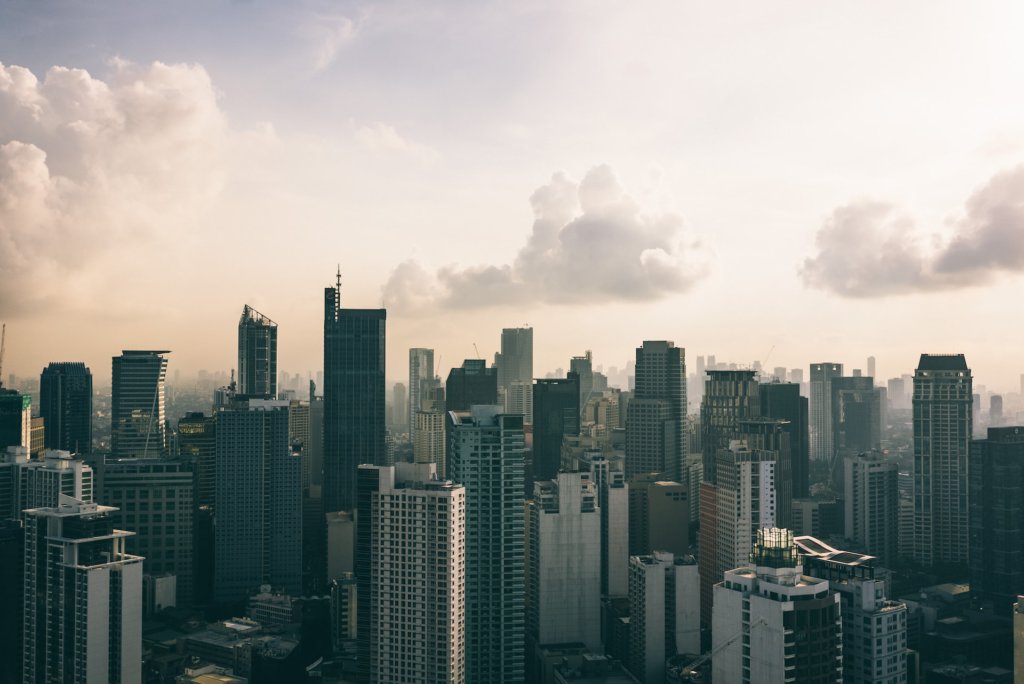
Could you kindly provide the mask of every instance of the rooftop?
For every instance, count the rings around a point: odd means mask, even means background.
[[[964,354],[944,354],[940,355],[922,354],[919,361],[917,370],[940,371],[969,371]]]

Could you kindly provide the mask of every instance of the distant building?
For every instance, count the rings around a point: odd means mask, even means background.
[[[410,437],[414,442],[417,427],[415,421],[416,413],[422,409],[427,383],[431,383],[434,379],[434,350],[425,348],[410,348],[409,353],[408,409],[408,415],[410,423]]]
[[[809,490],[809,455],[810,451],[808,415],[808,399],[800,394],[800,384],[780,382],[759,385],[760,416],[788,422],[792,460],[792,498],[807,498]]]
[[[723,580],[714,586],[714,610],[712,624],[713,682],[773,684],[778,682],[833,683],[843,682],[843,648],[840,597],[830,589],[829,581],[805,575],[790,530],[768,528],[760,530],[749,560],[738,568],[726,571]]]
[[[580,430],[579,376],[571,371],[565,379],[539,379],[533,386],[533,406],[534,410],[533,439],[533,480],[537,481],[554,479],[558,475],[563,439],[567,436],[579,436]]]
[[[189,412],[177,422],[177,442],[180,457],[191,461],[194,465],[196,487],[195,506],[212,506],[215,499],[215,483],[216,467],[215,463],[216,445],[216,417],[198,412]]]
[[[277,398],[277,324],[266,316],[245,304],[238,326],[238,394],[249,397],[272,399]]]
[[[56,507],[62,494],[91,504],[94,498],[94,475],[91,467],[67,451],[47,450],[42,459],[30,459],[27,449],[20,447],[8,447],[4,452],[0,452],[0,518],[19,519],[24,509]]]
[[[972,394],[972,377],[963,355],[936,355],[922,354],[914,376],[913,413],[914,448],[915,560],[927,566],[939,563],[965,564],[968,560],[968,473],[966,469],[973,429]]]
[[[40,379],[40,416],[44,419],[45,441],[46,448],[63,450],[83,454],[91,453],[92,447],[92,401],[93,386],[91,373],[84,363],[78,362],[50,363],[42,372]]]
[[[688,488],[679,483],[662,479],[656,472],[643,476],[639,476],[630,481],[628,490],[629,506],[628,524],[629,534],[629,555],[648,555],[656,551],[665,551],[678,555],[685,555],[689,548],[689,521],[690,508]]]
[[[641,347],[636,349],[636,386],[627,414],[626,429],[626,454],[625,469],[627,479],[641,473],[660,472],[668,479],[685,484],[686,424],[687,397],[685,351],[670,341],[644,341]]]
[[[874,378],[860,376],[858,377],[838,377],[831,380],[832,435],[833,457],[841,458],[846,455],[863,453],[881,448],[884,409],[883,390],[874,387]]]
[[[111,452],[115,457],[133,458],[158,457],[166,454],[168,443],[166,428],[165,399],[165,383],[168,351],[124,350],[121,355],[112,358]]]
[[[831,461],[835,453],[833,437],[832,419],[833,415],[832,402],[832,380],[843,376],[843,365],[831,362],[811,364],[810,371],[810,402],[809,406],[810,448],[810,457],[812,461]]]
[[[387,467],[363,465],[358,468],[358,490],[356,574],[358,584],[357,623],[359,681],[377,684],[406,681],[459,684],[467,681],[465,655],[466,490],[460,485],[434,479],[433,465],[400,463]]]
[[[843,460],[844,472],[845,537],[856,543],[858,547],[881,559],[883,563],[890,565],[896,562],[899,556],[899,494],[897,461],[889,459],[882,453],[878,451],[847,456]]]
[[[501,414],[501,406],[474,406],[471,411],[450,413],[449,476],[465,488],[465,534],[466,680],[473,682],[522,682],[524,675],[524,593],[525,569],[524,512],[522,498],[526,450],[522,415]]]
[[[533,383],[531,379],[530,381],[512,381],[505,389],[505,407],[507,413],[523,415],[525,424],[529,425],[533,425],[534,421],[533,414]]]
[[[590,451],[583,454],[579,466],[581,471],[588,472],[597,489],[601,518],[601,593],[605,596],[626,596],[628,592],[629,526],[630,503],[629,488],[622,471],[612,469],[610,461],[600,452]]]
[[[506,390],[515,382],[531,384],[534,378],[533,359],[533,327],[521,327],[519,328],[503,328],[501,335],[501,352],[496,356],[497,378],[498,386]]]
[[[10,447],[23,447],[27,449],[31,449],[31,396],[11,389],[0,388],[0,451]]]
[[[355,491],[357,469],[360,464],[381,464],[386,460],[385,437],[385,357],[386,315],[385,309],[346,309],[341,306],[340,272],[335,287],[325,288],[324,344],[323,457],[323,498],[325,511],[353,510],[356,504]]]
[[[983,602],[991,602],[998,613],[1007,614],[1019,595],[1024,593],[1024,472],[1024,427],[989,428],[987,439],[972,441],[968,466],[969,477],[970,583],[973,596]]]
[[[452,368],[449,373],[445,387],[445,411],[465,411],[476,405],[496,405],[498,400],[497,368],[487,368],[485,360],[475,359],[465,359],[461,367]]]
[[[629,563],[630,638],[630,656],[629,669],[643,684],[663,684],[666,680],[665,665],[668,658],[678,654],[701,654],[699,584],[698,565],[692,556],[675,556],[671,553],[658,551],[651,555],[631,556]]]
[[[759,386],[753,370],[716,370],[708,369],[701,407],[701,443],[703,454],[703,474],[705,481],[715,484],[717,480],[717,456],[720,449],[728,449],[730,441],[739,438],[739,422],[759,415]]]
[[[143,558],[126,553],[125,542],[132,533],[113,529],[112,508],[61,496],[59,506],[31,509],[26,512],[25,545],[23,680],[26,684],[41,684],[58,681],[91,682],[142,682],[142,586]]]
[[[580,406],[583,407],[590,399],[595,389],[594,384],[595,377],[592,360],[592,352],[588,349],[583,356],[575,356],[570,359],[570,364],[569,371],[578,374],[580,381]]]
[[[393,387],[393,424],[400,429],[409,429],[409,418],[410,414],[408,413],[409,403],[406,384],[401,383],[396,383]]]

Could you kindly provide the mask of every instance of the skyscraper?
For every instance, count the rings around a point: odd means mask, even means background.
[[[501,331],[501,350],[496,359],[496,365],[498,369],[498,386],[506,390],[512,382],[532,383],[534,378],[533,361],[533,327],[523,327],[521,328],[506,328]]]
[[[274,399],[277,395],[277,324],[261,313],[245,304],[238,326],[238,394],[245,396]]]
[[[800,395],[800,387],[798,383],[779,383],[761,384],[758,390],[760,401],[760,413],[763,417],[787,421],[787,429],[790,435],[790,444],[792,460],[792,490],[793,498],[807,498],[809,491],[809,448],[808,399]]]
[[[401,463],[388,467],[361,465],[358,469],[357,547],[355,560],[357,584],[358,681],[362,684],[387,684],[404,681],[428,684],[462,684],[468,680],[465,668],[466,492],[463,486],[435,479],[433,465]]]
[[[881,449],[883,405],[882,390],[876,388],[872,377],[834,377],[831,382],[832,436],[833,456],[841,459],[843,456]]]
[[[455,367],[450,370],[445,387],[445,411],[467,411],[474,405],[495,405],[498,399],[497,368],[487,368],[485,361],[480,359],[465,359],[461,367]]]
[[[563,438],[567,436],[576,436],[580,433],[579,377],[571,371],[566,379],[545,379],[537,380],[533,387],[534,427],[532,480],[536,481],[554,479],[559,471]]]
[[[843,365],[830,362],[811,364],[810,371],[810,460],[823,460],[831,462],[834,455],[832,421],[832,379],[843,376]]]
[[[40,379],[40,415],[44,419],[45,441],[46,448],[70,451],[83,454],[91,452],[92,432],[92,375],[84,363],[78,362],[49,363],[42,373]]]
[[[385,309],[347,309],[341,307],[340,272],[335,286],[325,289],[324,347],[324,505],[326,511],[351,510],[355,507],[355,487],[356,471],[359,464],[381,464],[386,460],[385,437],[385,347],[386,313]]]
[[[636,369],[635,390],[627,411],[625,471],[627,478],[643,473],[654,472],[662,473],[669,479],[686,484],[684,462],[686,450],[686,378],[685,351],[670,341],[644,341],[641,347],[636,349]]]
[[[972,395],[972,377],[963,355],[936,355],[922,354],[913,381],[914,484],[915,514],[915,560],[927,566],[938,563],[966,564],[968,558],[968,489],[969,474],[968,457],[973,428]]]
[[[56,506],[61,495],[69,496],[87,503],[94,501],[94,474],[92,468],[82,460],[65,451],[47,450],[42,458],[30,459],[27,449],[23,447],[8,447],[5,452],[0,452],[0,518],[20,518],[23,510],[31,508],[47,508]]]
[[[887,459],[882,453],[876,451],[844,457],[844,467],[845,537],[853,541],[866,552],[881,559],[888,566],[898,561],[899,508],[898,461]]]
[[[969,468],[970,538],[970,583],[972,594],[983,602],[991,602],[999,613],[1008,614],[1016,598],[1024,592],[1024,459],[1024,427],[989,428],[987,439],[972,441]]]
[[[577,373],[580,379],[580,407],[585,407],[594,390],[594,374],[592,360],[592,352],[588,349],[583,356],[575,356],[570,359],[570,364],[569,368],[571,372]]]
[[[31,396],[11,389],[0,388],[0,450],[13,446],[20,446],[29,449],[31,445]]]
[[[393,412],[392,421],[394,425],[400,429],[409,429],[410,415],[408,411],[410,404],[405,383],[396,383],[393,387]]]
[[[111,451],[115,457],[152,457],[165,455],[167,447],[165,404],[165,382],[168,351],[124,350],[121,356],[113,357],[112,366]]]
[[[302,592],[302,498],[300,457],[292,452],[288,443],[288,401],[250,400],[218,411],[216,415],[216,461],[214,599],[221,604],[241,600],[252,590],[266,583],[297,596]]]
[[[623,471],[612,469],[612,464],[600,451],[588,450],[583,453],[579,462],[580,470],[590,473],[591,480],[595,483],[601,515],[601,592],[603,596],[622,597],[628,595],[628,581],[630,493]]]
[[[200,507],[213,505],[215,498],[215,487],[216,467],[215,463],[216,445],[216,416],[203,414],[202,412],[189,412],[178,421],[178,432],[177,441],[179,457],[193,461],[196,484],[195,506]]]
[[[471,412],[458,412],[451,416],[448,455],[448,477],[464,486],[466,501],[466,565],[465,569],[466,645],[466,679],[471,682],[516,683],[524,680],[524,514],[522,499],[525,462],[525,447],[522,415],[502,415],[499,406],[474,406]]]
[[[717,480],[717,461],[719,449],[728,448],[730,441],[739,438],[739,422],[757,416],[760,408],[759,387],[754,370],[709,370],[706,371],[707,377],[701,408],[701,444],[703,455],[703,475],[705,480],[714,484]]]
[[[700,614],[698,565],[692,556],[675,556],[670,552],[657,551],[650,555],[633,556],[629,558],[630,655],[629,670],[644,684],[663,684],[666,680],[665,666],[667,658],[679,654],[697,654],[701,653],[700,632]]]
[[[415,414],[421,410],[426,388],[425,383],[431,383],[434,379],[434,350],[425,348],[410,348],[409,353],[409,367],[408,398],[409,402],[408,413],[410,424],[410,439],[415,442],[416,426]]]
[[[26,684],[41,684],[60,681],[81,682],[142,682],[142,584],[143,558],[126,553],[126,540],[133,533],[114,529],[111,507],[83,502],[61,495],[58,506],[26,510],[25,545],[23,680]]]

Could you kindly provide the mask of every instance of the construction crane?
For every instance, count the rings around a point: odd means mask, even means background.
[[[5,322],[2,326],[2,331],[0,331],[0,388],[4,387],[3,386],[3,377],[2,372],[5,348],[6,325]]]
[[[481,360],[482,360],[482,356],[481,356],[478,348],[476,343],[474,341],[473,343],[473,347],[476,355],[476,359]]]
[[[757,626],[768,626],[767,620],[763,617],[758,619],[749,625],[749,632],[742,629],[723,643],[690,662],[680,668],[679,672],[680,678],[692,679],[698,676],[698,669],[706,662],[722,651],[730,646],[743,636],[751,631]]]

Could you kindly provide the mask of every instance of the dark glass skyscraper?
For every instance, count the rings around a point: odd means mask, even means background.
[[[92,430],[92,376],[85,364],[80,362],[49,363],[42,373],[40,379],[40,415],[44,419],[45,447],[49,449],[59,449],[83,454],[91,452]]]
[[[717,457],[719,449],[728,449],[730,440],[739,439],[739,421],[757,417],[759,410],[759,385],[753,370],[708,370],[701,407],[701,442],[703,453],[703,477],[706,482],[717,483]]]
[[[249,397],[276,398],[277,392],[277,324],[264,315],[245,304],[238,326],[238,393]]]
[[[571,371],[566,379],[543,379],[535,381],[533,393],[534,418],[533,463],[532,477],[536,481],[556,479],[560,468],[562,442],[566,435],[580,435],[580,407],[579,376]]]
[[[790,443],[792,458],[792,498],[807,498],[809,488],[809,446],[808,399],[800,395],[800,385],[795,383],[768,383],[759,385],[760,415],[767,418],[788,421],[786,427],[790,434]]]
[[[644,473],[657,472],[674,481],[686,484],[684,470],[687,393],[686,384],[685,351],[670,341],[644,341],[641,347],[636,349],[635,389],[627,411],[625,471],[627,478]]]
[[[473,359],[465,359],[461,368],[452,368],[447,379],[445,391],[445,405],[446,411],[468,411],[474,405],[496,405],[498,398],[497,368],[487,368],[485,360]]]
[[[341,307],[340,273],[335,287],[325,287],[324,354],[324,503],[326,511],[352,510],[355,506],[355,484],[357,467],[361,464],[383,465],[386,459],[385,440],[385,345],[386,311],[382,309],[346,309]]]
[[[165,382],[168,351],[124,350],[121,356],[112,358],[112,454],[117,457],[154,457],[164,455],[167,447],[167,440],[165,420]]]

